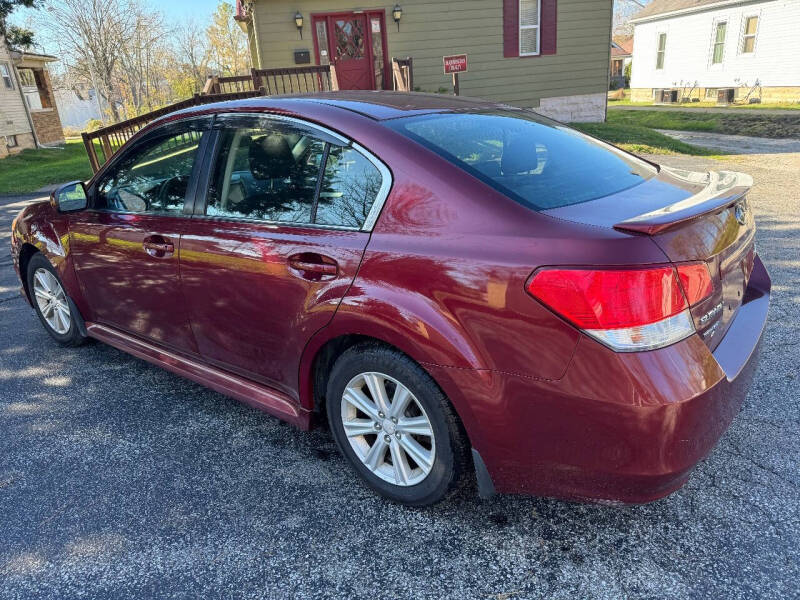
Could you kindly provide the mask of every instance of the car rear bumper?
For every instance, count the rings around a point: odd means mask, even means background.
[[[588,338],[582,337],[566,375],[559,381],[542,381],[514,374],[440,368],[435,374],[457,406],[464,401],[468,406],[468,431],[473,445],[480,455],[498,493],[522,493],[582,500],[634,503],[651,502],[676,490],[686,482],[692,468],[711,451],[742,406],[757,366],[760,344],[769,304],[771,280],[758,258],[743,303],[724,339],[712,353],[697,335],[667,348],[644,353],[616,354]]]

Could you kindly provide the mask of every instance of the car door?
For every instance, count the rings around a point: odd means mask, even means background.
[[[332,132],[286,117],[233,115],[216,117],[213,148],[205,182],[198,189],[207,189],[205,201],[198,203],[191,229],[183,236],[181,250],[181,282],[199,352],[206,360],[272,386],[296,398],[300,357],[307,340],[328,323],[354,278],[369,237],[369,229],[390,185],[389,169]]]
[[[168,347],[188,352],[197,352],[180,289],[179,266],[180,239],[191,217],[191,207],[185,206],[199,166],[205,132],[210,129],[210,117],[169,124],[154,131],[125,150],[98,176],[89,188],[90,208],[70,217],[70,251],[73,255],[78,279],[91,308],[91,320],[113,327]]]

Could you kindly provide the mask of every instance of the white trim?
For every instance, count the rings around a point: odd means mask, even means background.
[[[518,56],[537,56],[541,54],[541,0],[535,0],[537,3],[537,25],[521,25],[522,5],[522,0],[518,0]],[[537,47],[535,52],[522,52],[521,46],[522,42],[522,37],[520,33],[523,29],[527,30],[534,29],[538,30],[536,38],[537,42]]]
[[[689,14],[723,7],[756,2],[762,2],[766,0],[722,0],[719,2],[698,6],[691,7],[647,16],[639,18],[632,18],[629,22],[633,24],[659,20],[685,14]]]
[[[745,57],[751,57],[755,55],[758,42],[758,36],[761,24],[761,16],[760,11],[753,13],[743,13],[741,16],[740,37],[737,43],[737,55]],[[750,36],[746,35],[747,21],[752,18],[757,18],[755,33]],[[744,49],[745,39],[748,37],[753,37],[753,48],[751,52],[745,52]]]
[[[668,40],[669,38],[667,30],[660,30],[656,32],[656,58],[654,68],[654,70],[659,71],[664,71],[666,64],[666,52]],[[662,34],[664,37],[664,49],[660,51],[660,41]],[[663,52],[663,59],[660,67],[658,64],[659,52]]]
[[[719,69],[724,65],[725,59],[726,48],[728,41],[728,32],[729,18],[726,16],[715,18],[712,22],[712,28],[710,44],[710,51],[708,63],[710,69]],[[722,51],[719,63],[714,61],[717,41],[717,32],[719,25],[724,25],[724,36],[722,42]]]

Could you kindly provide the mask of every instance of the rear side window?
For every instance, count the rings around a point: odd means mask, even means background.
[[[639,184],[655,175],[657,171],[654,166],[570,128],[523,111],[500,110],[487,112],[439,114],[404,118],[388,121],[388,126],[425,146],[506,195],[532,209],[543,210],[581,203],[624,190]]]
[[[333,137],[309,127],[274,119],[254,117],[235,121],[247,126],[234,127],[229,124],[221,130],[220,150],[217,156],[207,197],[206,216],[221,218],[231,218],[302,225],[310,224],[361,229],[381,189],[383,175],[363,154]]]

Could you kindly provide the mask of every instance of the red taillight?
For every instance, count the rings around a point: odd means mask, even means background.
[[[681,285],[686,295],[689,305],[692,306],[709,296],[713,290],[713,285],[708,267],[706,263],[678,264],[677,269],[680,279]]]
[[[528,289],[531,294],[581,329],[617,329],[654,323],[679,313],[688,306],[680,287],[673,267],[658,267],[645,269],[625,270],[545,269],[538,272],[530,282]]]
[[[694,332],[694,327],[688,308],[710,294],[713,289],[710,274],[704,262],[676,266],[666,266],[630,269],[588,269],[546,268],[537,272],[528,284],[529,293],[560,315],[591,336],[617,351],[635,351],[662,347],[684,338]]]

